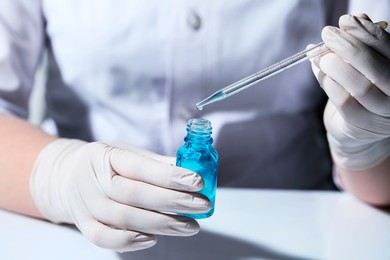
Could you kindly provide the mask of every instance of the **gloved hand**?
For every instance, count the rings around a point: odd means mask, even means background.
[[[324,115],[324,121],[327,131],[328,139],[333,159],[339,165],[347,169],[364,169],[374,166],[386,158],[390,153],[390,38],[388,33],[375,24],[365,15],[354,16],[345,15],[340,18],[339,23],[340,28],[332,27],[325,27],[322,32],[322,37],[325,44],[332,51],[320,57],[312,60],[312,69],[320,84],[329,98]]]
[[[86,237],[96,245],[122,252],[141,249],[149,247],[156,243],[155,234],[160,235],[191,236],[199,232],[199,225],[195,220],[169,213],[196,213],[207,212],[210,208],[211,204],[206,198],[193,192],[200,190],[203,186],[203,182],[200,176],[186,169],[174,166],[175,161],[173,157],[162,156],[127,145],[112,145],[101,143],[87,143],[79,140],[63,139],[58,139],[44,148],[37,158],[33,171],[30,184],[34,201],[41,214],[49,220],[58,223],[74,223]]]

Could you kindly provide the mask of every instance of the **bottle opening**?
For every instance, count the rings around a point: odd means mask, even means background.
[[[192,118],[194,119],[190,119],[187,124],[187,131],[193,133],[193,134],[206,135],[210,135],[212,131],[212,128],[211,123],[209,120],[201,118]]]

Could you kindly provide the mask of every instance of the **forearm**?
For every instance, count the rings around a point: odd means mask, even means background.
[[[41,149],[49,143],[57,138],[47,134],[38,128],[20,119],[10,116],[0,115],[0,178],[0,208],[36,217],[41,217],[35,206],[30,193],[29,183],[30,177],[34,163]]]
[[[378,206],[390,206],[390,157],[389,157],[381,163],[371,168],[363,170],[352,170],[346,169],[340,166],[336,166],[336,172],[339,178],[344,189],[357,197],[362,200],[373,205]]]

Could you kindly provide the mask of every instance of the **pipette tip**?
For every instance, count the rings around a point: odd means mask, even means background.
[[[221,100],[225,98],[227,96],[221,91],[217,91],[219,92],[216,92],[207,98],[197,103],[196,106],[198,110],[202,110],[205,106],[210,104]]]

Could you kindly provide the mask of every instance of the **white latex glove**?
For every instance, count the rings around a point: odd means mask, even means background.
[[[390,155],[390,75],[390,39],[389,34],[378,26],[372,23],[367,16],[363,15],[356,16],[344,15],[339,20],[340,29],[335,27],[325,27],[322,32],[322,37],[325,45],[333,51],[313,60],[312,61],[312,69],[322,87],[329,98],[324,115],[324,121],[327,131],[329,144],[334,161],[339,165],[348,169],[365,169],[377,164]]]
[[[162,156],[127,145],[112,145],[101,143],[88,143],[78,140],[60,139],[46,146],[39,155],[34,167],[31,179],[30,186],[34,201],[42,215],[52,222],[75,224],[90,241],[99,246],[122,252],[136,250],[150,247],[156,243],[156,235],[190,236],[196,234],[199,230],[199,224],[193,219],[166,213],[196,213],[207,212],[210,207],[210,202],[200,195],[192,192],[200,190],[203,186],[203,182],[200,176],[186,169],[174,166],[175,158]]]

